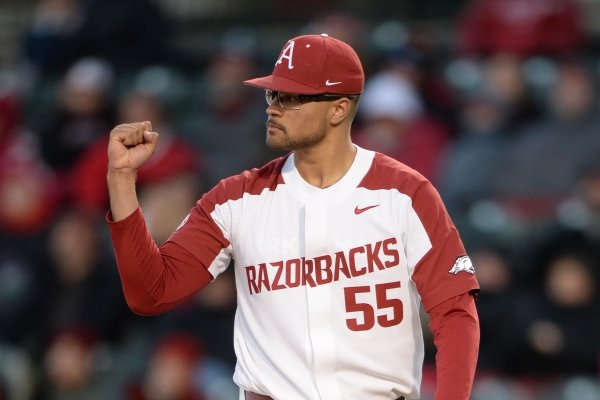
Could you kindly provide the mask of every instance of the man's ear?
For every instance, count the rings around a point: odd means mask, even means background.
[[[351,117],[352,109],[353,105],[351,99],[344,97],[333,102],[332,106],[331,111],[330,123],[335,126],[339,125],[346,120]]]

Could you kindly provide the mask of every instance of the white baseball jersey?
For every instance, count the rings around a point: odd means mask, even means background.
[[[419,307],[422,300],[426,311],[447,299],[478,287],[460,239],[437,193],[426,179],[408,167],[384,155],[358,148],[356,158],[346,175],[332,186],[323,189],[308,185],[295,168],[293,154],[274,161],[261,168],[224,180],[200,199],[194,209],[169,240],[185,248],[216,278],[234,258],[238,300],[234,332],[234,344],[237,360],[234,380],[242,389],[284,400],[307,399],[332,400],[418,398],[424,352]]]

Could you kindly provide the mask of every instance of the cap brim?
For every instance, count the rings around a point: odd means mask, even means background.
[[[246,85],[266,89],[270,89],[274,91],[279,91],[288,93],[307,94],[320,94],[324,93],[322,89],[311,87],[291,79],[275,75],[268,75],[270,76],[261,77],[248,80],[242,82]]]

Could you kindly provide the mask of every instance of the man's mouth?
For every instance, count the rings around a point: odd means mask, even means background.
[[[283,131],[284,131],[284,127],[270,120],[269,119],[266,123],[267,130],[277,129]]]

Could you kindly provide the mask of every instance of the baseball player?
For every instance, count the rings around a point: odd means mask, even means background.
[[[437,400],[469,399],[480,341],[474,295],[479,289],[471,262],[437,192],[423,176],[398,161],[352,144],[350,130],[365,80],[361,63],[355,51],[347,44],[325,34],[299,36],[288,41],[277,58],[272,75],[244,81],[248,85],[264,89],[267,103],[266,142],[272,149],[289,150],[289,154],[260,167],[223,180],[202,197],[174,233],[159,248],[149,235],[135,193],[135,172],[152,155],[158,139],[149,122],[119,125],[112,130],[108,150],[108,182],[111,211],[107,216],[125,295],[132,310],[143,315],[163,313],[184,301],[221,274],[234,258],[238,303],[234,332],[234,347],[238,359],[233,379],[240,388],[240,400],[281,399],[360,400],[419,399],[424,348],[419,312],[421,302],[428,313],[437,349]]]

